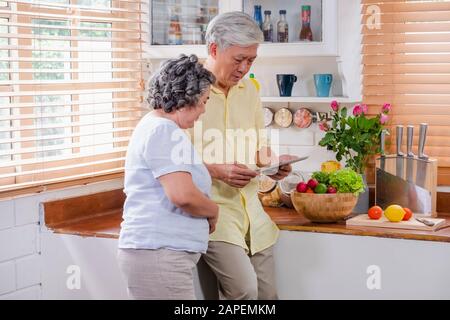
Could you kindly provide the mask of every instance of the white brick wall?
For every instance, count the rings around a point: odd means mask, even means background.
[[[8,294],[0,296],[0,299],[7,300],[36,300],[41,299],[41,285],[36,285],[31,287],[30,287],[15,291],[15,292]]]
[[[46,231],[45,226],[40,225],[40,216],[39,203],[41,202],[73,196],[77,196],[124,187],[122,179],[115,180],[102,182],[87,185],[72,187],[62,190],[47,192],[36,195],[22,196],[10,199],[4,199],[0,201],[0,299],[41,299],[42,295],[42,270],[43,264],[40,245],[40,233]]]
[[[0,295],[10,292],[14,291],[16,286],[15,280],[16,278],[14,261],[7,261],[9,262],[0,263]]]
[[[28,256],[16,260],[16,265],[17,289],[20,289],[37,285],[41,284],[41,258],[40,254],[36,254]]]
[[[10,199],[6,200],[0,201],[0,230],[8,228],[13,227],[15,223],[14,212],[14,201]]]

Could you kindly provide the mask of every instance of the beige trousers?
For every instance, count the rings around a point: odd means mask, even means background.
[[[207,252],[203,257],[205,261],[210,267],[218,279],[219,295],[220,299],[237,300],[257,300],[278,300],[275,278],[273,252],[273,247],[268,248],[251,256],[248,255],[242,247],[228,243],[219,241],[210,241]]]
[[[139,299],[192,300],[196,299],[194,290],[193,275],[193,269],[196,265],[200,257],[200,253],[193,253],[164,249],[152,250],[118,249],[118,258],[119,266],[126,279],[128,292],[131,299]]]

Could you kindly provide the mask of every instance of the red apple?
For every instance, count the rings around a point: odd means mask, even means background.
[[[330,185],[327,189],[327,193],[332,194],[337,193],[337,189],[335,187],[331,186]]]
[[[316,179],[310,179],[307,184],[309,188],[311,188],[313,191],[319,183]]]
[[[298,183],[298,184],[296,188],[297,191],[301,193],[306,193],[306,192],[308,188],[308,187],[307,183],[303,182],[302,182]]]

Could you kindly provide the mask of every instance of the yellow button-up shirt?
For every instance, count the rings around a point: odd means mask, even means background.
[[[191,137],[195,146],[202,156],[205,163],[242,163],[251,168],[256,168],[255,161],[256,150],[268,143],[265,134],[261,102],[255,87],[249,80],[241,80],[238,84],[230,89],[227,97],[222,91],[213,86],[206,107],[206,111],[199,119],[194,128],[190,130]],[[275,244],[278,237],[279,229],[263,209],[257,195],[258,185],[256,177],[243,188],[236,188],[216,179],[213,179],[212,190],[212,200],[219,205],[219,216],[215,232],[210,235],[210,241],[222,241],[240,246],[252,254],[259,252]]]

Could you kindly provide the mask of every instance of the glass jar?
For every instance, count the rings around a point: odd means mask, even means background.
[[[263,110],[264,122],[264,126],[267,127],[271,125],[273,121],[274,116],[273,112],[270,108],[266,107],[264,107]]]
[[[286,108],[281,108],[276,112],[274,117],[275,123],[279,126],[283,128],[287,128],[291,125],[293,120],[293,116],[290,110]]]
[[[313,117],[311,112],[309,109],[305,108],[301,108],[295,112],[294,115],[294,119],[293,121],[296,127],[301,128],[309,128],[313,121]]]
[[[280,181],[278,183],[278,189],[281,200],[285,206],[290,207],[288,208],[293,208],[293,205],[291,199],[291,192],[295,190],[299,182],[305,181],[304,176],[298,171],[292,171],[289,175]]]
[[[283,205],[279,191],[278,187],[277,189],[278,182],[265,175],[261,174],[258,178],[259,185],[258,190],[258,197],[261,202],[263,206],[274,207],[279,207]]]

